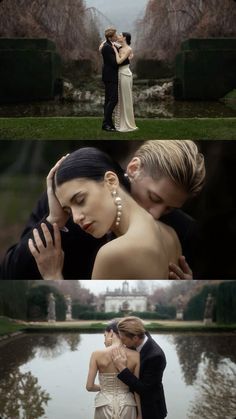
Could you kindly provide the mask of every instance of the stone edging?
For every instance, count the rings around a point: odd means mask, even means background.
[[[10,338],[15,337],[19,335],[23,334],[23,331],[18,331],[16,332],[11,333],[4,335],[0,336],[0,342],[4,341]]]

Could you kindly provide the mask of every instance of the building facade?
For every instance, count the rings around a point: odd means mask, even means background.
[[[132,311],[138,312],[142,312],[147,311],[147,296],[140,292],[134,289],[130,290],[129,288],[129,284],[126,280],[122,285],[122,288],[112,291],[107,290],[106,294],[104,296],[104,311],[107,312],[134,312]]]

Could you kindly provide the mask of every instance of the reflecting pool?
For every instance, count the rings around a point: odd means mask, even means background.
[[[93,419],[93,401],[96,393],[88,393],[85,388],[89,359],[92,352],[103,347],[103,334],[54,333],[46,334],[31,333],[22,335],[0,344],[0,418],[5,419],[34,419],[38,418],[59,419]],[[235,387],[236,367],[236,339],[234,334],[222,334],[153,334],[152,336],[164,350],[167,360],[167,367],[164,374],[164,385],[168,409],[168,419],[224,419],[233,419],[236,415],[236,391]]]

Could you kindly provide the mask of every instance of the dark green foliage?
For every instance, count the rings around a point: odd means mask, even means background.
[[[164,318],[169,319],[175,319],[176,317],[176,308],[175,306],[165,305],[161,305],[157,304],[155,310],[160,317],[161,315],[164,320]]]
[[[91,311],[91,309],[82,311],[82,306],[78,307],[78,305],[73,305],[72,309],[73,317],[74,319],[87,320],[110,320],[116,318],[124,317],[124,313],[122,312],[107,312],[109,313]],[[142,319],[168,319],[175,318],[175,308],[173,307],[169,307],[169,311],[164,309],[162,313],[152,312],[133,312],[129,313],[129,315],[134,316],[136,316]],[[78,310],[81,308],[81,311]]]
[[[110,320],[114,318],[121,317],[123,317],[123,313],[109,312],[109,313],[90,311],[83,311],[78,314],[80,320]]]
[[[217,307],[216,312],[217,318],[217,322],[225,324],[236,323],[236,281],[230,281],[228,282],[224,282],[219,285],[217,295]]]
[[[156,307],[156,311],[154,312],[134,312],[130,315],[141,317],[139,318],[146,319],[158,319],[162,320],[175,319],[176,314],[176,310],[175,307],[169,306],[162,306],[157,305]]]
[[[174,85],[174,95],[176,99],[191,100],[213,100],[221,98],[235,87],[236,59],[236,39],[216,39],[190,39],[182,44],[181,48],[181,52],[177,54],[175,63],[176,67]]]
[[[73,319],[79,319],[81,314],[84,313],[90,312],[90,314],[93,313],[93,310],[92,310],[90,305],[87,305],[74,302],[72,306],[72,315]]]
[[[35,286],[30,289],[28,295],[28,316],[29,320],[46,320],[47,317],[48,295],[53,292],[56,302],[56,317],[57,321],[61,321],[65,320],[66,306],[65,300],[63,295],[55,288],[52,286],[46,285]]]
[[[207,297],[209,293],[214,297],[216,302],[217,292],[217,285],[208,285],[204,287],[203,287],[200,292],[192,298],[190,300],[187,305],[187,306],[184,311],[184,320],[203,320],[206,301]],[[213,320],[215,320],[215,310],[214,308],[213,316]]]
[[[136,64],[135,68],[135,72],[137,73],[138,78],[143,79],[154,79],[165,78],[173,76],[174,72],[174,70],[173,66],[165,62],[159,60],[145,59],[139,59]]]
[[[79,60],[71,60],[63,63],[63,76],[64,78],[68,78],[76,87],[80,87],[81,77],[88,79],[92,77],[91,76],[93,71],[93,64],[91,60],[87,59]]]
[[[22,280],[18,281],[10,280],[12,281],[0,281],[0,315],[12,318],[22,319],[26,319],[27,315],[27,299],[26,294],[29,287],[31,281]]]
[[[55,51],[55,45],[50,41],[42,39],[31,39],[27,40],[19,39],[1,39],[0,48],[0,59],[1,63],[0,72],[0,102],[3,103],[29,101],[47,99],[53,99],[55,94],[56,89],[58,94],[58,81],[61,77],[61,65],[59,56]]]

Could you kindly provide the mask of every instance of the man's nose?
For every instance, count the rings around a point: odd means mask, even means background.
[[[159,206],[154,206],[149,208],[148,212],[152,215],[154,219],[158,220],[166,211],[167,209],[166,205],[162,204],[157,205]]]

